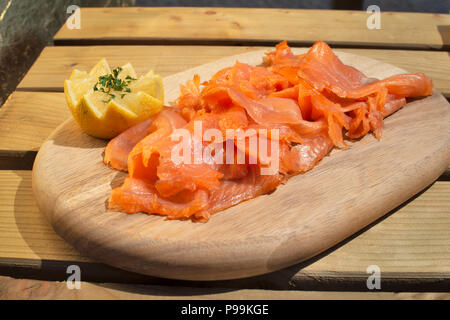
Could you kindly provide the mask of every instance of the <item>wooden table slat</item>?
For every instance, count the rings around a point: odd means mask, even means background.
[[[56,44],[81,43],[95,44],[113,42],[127,44],[139,42],[144,43],[203,43],[207,44],[228,43],[239,44],[276,42],[285,39],[297,44],[307,44],[320,40],[339,45],[396,47],[403,48],[446,49],[450,43],[449,31],[450,15],[444,14],[381,12],[381,29],[371,29],[367,28],[367,21],[371,14],[364,11],[345,11],[247,8],[197,8],[163,7],[143,8],[132,7],[128,8],[81,8],[81,29],[70,29],[64,24],[54,38]]]
[[[3,156],[11,154],[13,156],[15,152],[32,151],[37,151],[44,140],[57,126],[70,116],[70,112],[67,106],[63,93],[23,92],[14,92],[0,109],[0,152]]]
[[[68,47],[46,47],[19,85],[17,90],[30,91],[55,91],[62,92],[64,80],[69,77],[73,69],[88,70],[102,57],[106,57],[110,64],[115,67],[130,62],[134,65],[138,74],[144,74],[151,68],[163,76],[167,76],[206,63],[228,56],[265,48],[269,51],[273,47],[205,46],[126,46],[99,46],[77,47],[66,46]],[[437,51],[393,50],[365,49],[341,49],[337,50],[365,56],[398,66],[412,73],[422,72],[431,77],[436,88],[450,99],[450,58],[447,52]]]

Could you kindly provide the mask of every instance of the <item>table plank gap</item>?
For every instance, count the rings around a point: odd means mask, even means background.
[[[106,57],[112,66],[116,66],[131,62],[135,67],[138,74],[145,74],[149,69],[153,69],[164,77],[190,68],[228,56],[263,49],[270,50],[274,47],[247,47],[219,46],[215,47],[203,46],[172,46],[169,51],[166,46],[127,46],[127,51],[132,53],[124,52],[124,47],[115,46],[72,47],[46,47],[18,86],[17,90],[24,91],[62,92],[64,80],[69,77],[73,69],[88,70],[102,57]],[[450,58],[447,52],[365,49],[353,49],[338,49],[338,50],[365,56],[395,65],[412,73],[421,72],[431,77],[437,90],[443,93],[445,97],[450,98]]]

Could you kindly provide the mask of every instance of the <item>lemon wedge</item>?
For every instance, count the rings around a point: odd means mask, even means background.
[[[102,59],[88,72],[75,69],[68,80],[64,84],[64,91],[67,103],[74,118],[80,127],[88,134],[98,138],[109,139],[114,137],[130,127],[147,119],[162,109],[164,98],[164,91],[161,77],[152,71],[138,78],[133,66],[129,63],[112,71],[106,59]],[[100,80],[108,76],[112,81],[105,85]],[[116,86],[117,82],[121,85]]]

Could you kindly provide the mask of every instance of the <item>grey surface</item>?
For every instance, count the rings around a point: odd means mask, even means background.
[[[73,4],[81,6],[107,6],[130,5],[134,4],[134,0],[96,0],[96,1],[84,0],[0,0],[0,67],[0,105],[2,105],[10,93],[15,90],[18,84],[44,47],[52,42],[53,36],[68,17],[67,11],[67,7]]]
[[[412,12],[440,13],[449,13],[450,7],[450,0],[402,0],[398,1],[392,0],[365,0],[363,5],[365,9],[370,5],[378,5],[382,11],[389,11]]]
[[[258,7],[265,8],[263,7],[274,8],[300,8],[323,9],[330,9],[334,0],[215,0],[211,1],[205,0],[136,0],[136,6],[184,6],[207,7]]]
[[[450,0],[360,0],[277,0],[215,0],[211,1],[205,0],[136,0],[136,6],[191,6],[206,7],[210,6],[217,7],[262,7],[287,8],[331,9],[335,8],[346,9],[364,10],[371,5],[378,5],[382,11],[410,11],[419,12],[442,13],[449,13],[450,5]]]

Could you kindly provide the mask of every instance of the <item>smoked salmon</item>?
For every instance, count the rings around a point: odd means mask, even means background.
[[[327,44],[321,41],[315,43],[306,54],[294,55],[285,40],[265,55],[265,65],[256,67],[240,62],[218,71],[209,81],[201,82],[198,75],[180,87],[180,95],[175,104],[164,108],[160,113],[120,134],[109,142],[105,151],[105,163],[116,170],[129,171],[122,186],[114,189],[109,200],[109,207],[129,213],[141,212],[165,216],[169,219],[191,219],[197,221],[207,221],[212,214],[244,201],[271,192],[293,175],[310,170],[335,147],[347,148],[346,140],[361,138],[370,132],[380,140],[384,124],[383,119],[404,106],[408,97],[422,97],[432,94],[433,86],[431,80],[421,73],[395,75],[382,80],[370,78],[354,67],[343,64]]]

